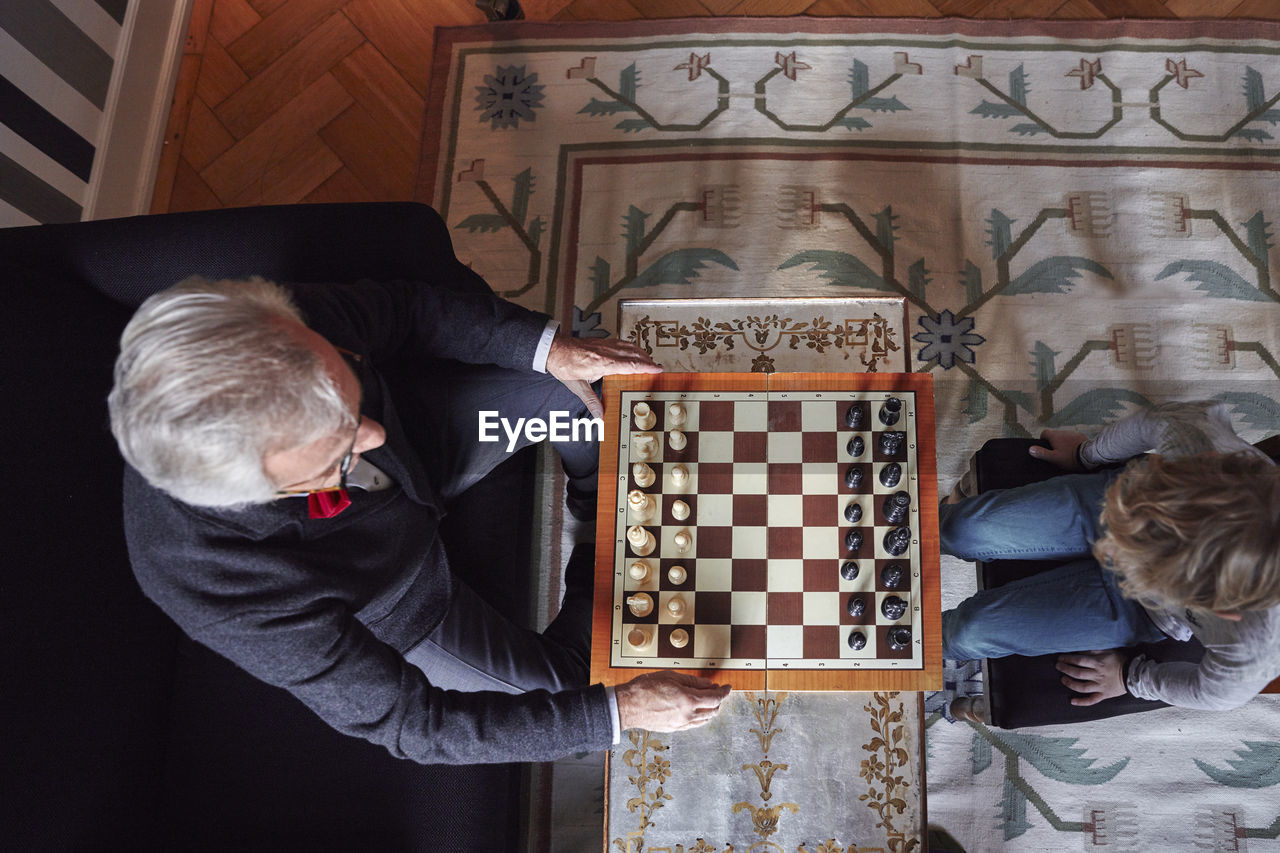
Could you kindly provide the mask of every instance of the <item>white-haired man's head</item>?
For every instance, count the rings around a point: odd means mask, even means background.
[[[330,444],[345,444],[357,428],[358,384],[353,374],[343,376],[340,357],[326,358],[326,342],[307,328],[286,290],[261,278],[216,282],[194,277],[148,299],[137,311],[122,335],[109,404],[112,431],[126,460],[152,484],[182,501],[198,506],[231,506],[267,502],[293,483],[276,481],[283,468],[266,463],[296,449],[310,447],[323,455]]]

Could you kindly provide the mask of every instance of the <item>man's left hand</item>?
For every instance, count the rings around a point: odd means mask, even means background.
[[[1090,706],[1109,698],[1124,695],[1127,691],[1124,681],[1124,668],[1128,658],[1118,649],[1092,651],[1059,655],[1056,669],[1065,674],[1061,680],[1063,684],[1072,690],[1086,695],[1070,700],[1074,706]]]
[[[612,338],[577,338],[557,333],[548,354],[546,365],[547,372],[562,382],[584,402],[593,417],[603,417],[603,406],[589,384],[608,374],[647,373],[659,373],[663,371],[643,349],[632,343]]]

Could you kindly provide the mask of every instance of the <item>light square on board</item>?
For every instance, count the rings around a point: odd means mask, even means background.
[[[730,593],[731,599],[731,619],[733,625],[763,625],[767,623],[768,594],[764,592],[754,592],[734,591]]]

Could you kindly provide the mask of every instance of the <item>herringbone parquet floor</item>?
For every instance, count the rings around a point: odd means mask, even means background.
[[[153,203],[154,213],[276,203],[408,200],[414,189],[435,27],[484,23],[472,0],[195,0]],[[1199,17],[1280,19],[1280,0],[521,0],[528,20],[611,20],[711,16],[867,16],[1090,19]]]

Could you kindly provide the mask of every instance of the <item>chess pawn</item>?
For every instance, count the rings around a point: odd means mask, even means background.
[[[850,457],[855,458],[862,456],[865,451],[865,441],[861,436],[855,435],[848,442],[846,448],[847,452]]]
[[[865,648],[867,641],[866,635],[859,631],[852,631],[848,638],[848,644],[851,649],[857,651]]]
[[[667,421],[669,426],[674,427],[681,427],[687,422],[687,415],[685,407],[682,403],[674,402],[668,406],[667,413]]]
[[[849,466],[844,476],[844,483],[846,488],[851,489],[858,489],[862,484],[864,473],[862,468],[855,464]]]
[[[862,518],[863,512],[860,504],[855,501],[851,501],[846,507],[844,513],[845,519],[850,523],[858,523]]]
[[[646,593],[641,592],[632,595],[626,598],[626,603],[633,615],[640,618],[647,616],[653,609],[653,601],[651,596]]]
[[[857,402],[850,405],[845,414],[845,425],[850,429],[857,430],[862,428],[863,422],[863,409]]]
[[[656,509],[656,501],[654,497],[636,489],[628,492],[628,508],[631,516],[637,523],[642,524],[652,519]]]
[[[643,462],[638,462],[633,464],[632,469],[632,477],[638,487],[643,488],[648,488],[656,481],[656,475],[652,468],[647,464]]]
[[[634,553],[639,556],[646,556],[652,553],[656,547],[656,541],[652,533],[641,526],[636,525],[628,528],[627,533],[627,539]]]
[[[689,518],[691,511],[688,503],[682,500],[675,500],[672,505],[672,516],[678,521],[684,521]]]
[[[687,530],[681,530],[674,535],[673,539],[673,543],[677,551],[681,553],[687,552],[692,547],[692,537]]]
[[[627,636],[628,642],[632,647],[638,649],[647,645],[650,640],[650,635],[648,630],[638,626],[631,629]]]
[[[639,560],[631,563],[628,567],[628,576],[636,583],[643,583],[648,580],[650,573],[650,568],[647,562]]]
[[[642,402],[637,402],[633,409],[633,422],[637,429],[646,431],[652,429],[656,424],[656,415],[652,410],[648,403]]]
[[[687,578],[687,572],[680,564],[672,567],[668,570],[668,579],[671,584],[678,586],[684,584]]]
[[[689,641],[689,634],[685,629],[677,628],[670,633],[669,640],[670,644],[677,649],[681,649],[687,646]]]
[[[674,596],[667,602],[667,609],[671,616],[677,619],[681,618],[685,615],[687,608],[686,604],[682,596]]]
[[[635,454],[641,461],[654,461],[658,456],[660,447],[657,437],[652,433],[643,432],[635,434],[633,441],[633,446]]]
[[[671,430],[668,434],[668,441],[671,449],[678,452],[684,450],[687,445],[687,438],[684,432],[677,430]]]
[[[682,464],[672,465],[670,473],[672,482],[676,487],[682,487],[688,482],[689,476],[688,468]]]

